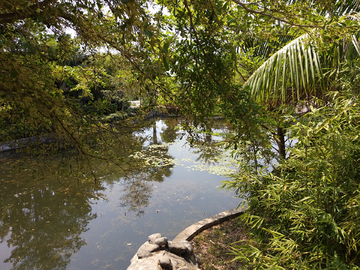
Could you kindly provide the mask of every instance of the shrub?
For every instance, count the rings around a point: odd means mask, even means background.
[[[255,243],[242,246],[240,242],[233,251],[237,259],[246,261],[256,269],[360,269],[360,195],[359,191],[360,179],[359,175],[360,147],[359,108],[354,99],[337,98],[331,106],[315,109],[300,119],[294,119],[297,123],[289,127],[288,132],[297,142],[288,159],[280,164],[273,172],[254,174],[242,172],[230,181],[225,182],[225,187],[235,189],[239,192],[239,196],[246,196],[249,207],[248,212],[241,217],[247,226],[252,229]]]

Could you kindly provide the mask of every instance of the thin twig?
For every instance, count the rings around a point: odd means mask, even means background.
[[[234,2],[243,8],[250,13],[255,14],[257,14],[269,17],[282,22],[290,25],[299,27],[304,28],[319,28],[319,26],[315,25],[305,25],[293,23],[289,22],[289,21],[279,17],[269,14],[264,11],[258,11],[251,9],[246,6],[248,5],[237,0],[233,0]],[[252,2],[251,4],[253,4]]]

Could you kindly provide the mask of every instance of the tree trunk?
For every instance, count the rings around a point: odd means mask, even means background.
[[[278,150],[281,160],[285,160],[286,156],[285,138],[285,129],[281,127],[277,127],[277,138]]]
[[[157,131],[156,122],[154,122],[153,127],[153,142],[154,144],[158,144],[157,137]]]

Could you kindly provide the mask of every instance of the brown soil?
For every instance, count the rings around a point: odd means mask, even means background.
[[[246,269],[248,268],[238,261],[232,261],[236,256],[230,253],[232,251],[231,247],[236,245],[236,242],[242,240],[246,242],[249,238],[241,225],[241,222],[237,219],[231,219],[233,220],[226,221],[218,225],[212,227],[202,232],[191,241],[191,242],[194,247],[194,251],[200,263],[200,269],[205,270],[219,270]]]

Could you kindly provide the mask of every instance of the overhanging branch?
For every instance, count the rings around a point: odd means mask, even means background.
[[[24,8],[20,9],[16,12],[1,14],[0,15],[0,24],[6,24],[11,23],[28,18],[36,14],[38,9],[44,9],[52,3],[57,1],[55,0],[45,0],[37,3]]]
[[[254,10],[252,9],[247,6],[248,4],[246,4],[238,0],[233,0],[233,2],[240,6],[248,12],[254,14],[262,15],[279,21],[285,23],[289,25],[295,26],[303,28],[315,28],[319,27],[315,25],[306,25],[293,23],[287,20],[273,15],[265,12],[266,11],[262,11]],[[254,4],[255,3],[251,3],[249,4]]]

